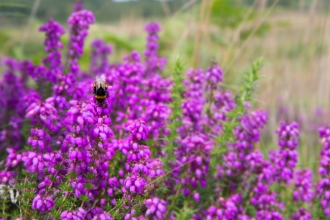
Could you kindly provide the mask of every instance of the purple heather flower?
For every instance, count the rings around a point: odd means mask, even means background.
[[[192,99],[188,99],[182,103],[182,110],[183,116],[189,119],[192,123],[197,124],[202,117],[203,105],[204,104],[199,101],[201,100]],[[191,129],[195,130],[194,128]]]
[[[275,132],[278,134],[279,140],[279,145],[281,148],[285,148],[294,149],[298,146],[298,139],[297,139],[299,135],[299,127],[297,123],[293,122],[289,124],[283,121],[280,124],[281,127]]]
[[[79,71],[78,59],[83,53],[84,41],[87,35],[88,35],[88,31],[90,24],[93,24],[95,20],[93,13],[87,10],[79,10],[81,11],[74,12],[68,20],[68,23],[70,26],[69,52],[68,53],[70,57],[69,60],[69,68],[71,74],[72,72],[75,76]]]
[[[139,105],[141,98],[139,97],[141,92],[142,77],[145,71],[145,66],[141,62],[140,56],[137,51],[133,51],[131,54],[124,58],[124,63],[115,68],[117,69],[110,72],[113,74],[114,73],[119,76],[121,76],[117,80],[117,85],[113,85],[114,89],[117,89],[116,94],[118,95],[114,101],[114,108],[119,109],[119,116],[117,119],[118,122],[127,117],[129,119],[136,119],[140,117],[139,115],[142,110],[142,106]],[[127,112],[129,114],[126,116]]]
[[[30,88],[26,91],[26,95],[23,97],[24,107],[26,110],[31,104],[32,103],[37,103],[41,102],[41,98],[42,99],[39,93],[35,90]]]
[[[262,111],[254,111],[250,115],[246,115],[240,118],[240,125],[234,129],[235,142],[229,145],[229,152],[224,155],[224,166],[223,168],[225,173],[230,176],[234,176],[239,175],[250,169],[253,169],[257,165],[263,167],[263,162],[262,155],[257,153],[258,152],[253,153],[253,147],[255,143],[259,141],[260,137],[260,130],[265,124],[267,120],[267,113]]]
[[[277,152],[278,158],[274,158],[274,152],[272,158],[272,159],[276,164],[273,165],[276,166],[277,170],[276,178],[277,178],[281,181],[288,183],[293,179],[293,170],[297,162],[298,153],[297,151],[299,131],[298,130],[298,124],[294,122],[290,123],[286,123],[282,121],[281,126],[276,132],[279,138],[279,143],[280,149],[278,154]]]
[[[111,220],[113,219],[111,215],[107,212],[101,209],[101,208],[96,207],[91,210],[91,211],[87,213],[86,218],[86,219],[91,220]]]
[[[160,220],[165,219],[165,216],[167,212],[166,207],[167,207],[167,203],[163,200],[156,197],[155,197],[145,200],[145,203],[147,210],[145,214],[147,216],[153,219],[158,219]]]
[[[256,220],[284,220],[283,216],[277,211],[267,211],[261,210],[263,211],[257,211],[256,216]]]
[[[30,136],[28,139],[27,143],[34,148],[36,148],[40,150],[46,150],[50,151],[50,147],[49,144],[51,140],[51,139],[50,135],[43,129],[33,128],[30,131]]]
[[[212,86],[216,86],[219,82],[222,82],[223,72],[221,68],[216,63],[212,63],[214,64],[206,70],[205,78],[208,83],[209,86],[214,85]]]
[[[6,147],[10,147],[16,150],[18,150],[22,147],[23,141],[23,137],[21,133],[20,129],[22,126],[22,118],[19,116],[13,116],[9,118],[9,121],[5,129],[1,131],[0,132],[0,149],[2,149]]]
[[[95,40],[94,40],[91,45],[92,49],[91,56],[90,69],[94,74],[98,74],[105,73],[109,65],[108,61],[108,57],[111,53],[112,52],[112,48],[108,45],[103,42],[103,40],[99,39]]]
[[[111,122],[111,119],[106,116],[109,114],[104,114],[96,118],[97,123],[95,125],[93,129],[92,136],[95,137],[99,137],[105,144],[112,136],[113,138],[113,133],[110,127],[109,126]],[[99,110],[100,107],[98,105],[95,109],[95,112],[102,111],[104,112],[105,109]]]
[[[9,155],[7,156],[6,161],[6,167],[8,168],[12,167],[16,167],[17,166],[20,161],[21,163],[22,157],[22,155],[17,153],[15,149],[11,148],[8,148],[6,149]]]
[[[76,0],[74,6],[73,12],[75,12],[83,10],[84,8],[83,0]]]
[[[312,220],[312,218],[310,214],[307,210],[303,208],[299,208],[299,211],[298,209],[297,213],[291,215],[291,219],[294,220]]]
[[[177,183],[182,183],[182,194],[185,196],[189,196],[191,192],[190,188],[194,189],[199,185],[206,188],[206,177],[209,170],[210,154],[212,147],[212,143],[208,142],[201,136],[195,135],[191,135],[182,140],[180,146],[176,151],[175,154],[178,161],[173,168],[177,171],[173,172],[173,176]],[[187,165],[180,168],[181,164],[187,164]]]
[[[141,119],[137,119],[139,120],[135,120],[126,128],[130,131],[132,140],[136,140],[137,141],[142,140],[146,140],[147,136],[148,128],[144,121]]]
[[[107,191],[108,195],[111,197],[113,197],[115,192],[119,189],[120,185],[120,184],[117,178],[115,177],[111,177],[110,179],[109,177],[108,183],[109,187]]]
[[[257,178],[258,182],[262,182],[267,184],[271,184],[273,181],[273,176],[275,171],[273,167],[270,162],[263,159],[263,156],[261,152],[257,150],[246,156],[245,161],[246,166],[250,171],[252,173],[257,175]]]
[[[41,190],[46,188],[47,187],[51,186],[51,185],[53,182],[49,179],[46,177],[38,186],[38,190]]]
[[[110,110],[105,101],[102,105],[101,105],[94,100],[93,99],[92,104],[95,114],[95,124],[92,128],[92,139],[91,144],[94,148],[89,151],[93,159],[94,165],[93,164],[94,169],[91,167],[88,168],[90,173],[94,173],[95,175],[93,182],[95,186],[99,189],[105,189],[108,184],[109,176],[109,164],[108,160],[111,160],[115,153],[116,148],[114,148],[111,142],[111,138],[113,137],[113,133],[110,127],[111,120],[108,116],[110,115]]]
[[[62,214],[60,216],[61,220],[83,220],[85,219],[86,211],[82,208],[77,209],[79,210],[75,210],[70,212],[66,210],[67,211],[62,212]]]
[[[184,84],[186,89],[186,91],[184,95],[187,99],[188,97],[190,98],[202,100],[203,92],[203,85],[205,81],[204,72],[203,70],[199,70],[189,69],[186,74],[187,78],[187,79],[184,80]]]
[[[228,152],[230,153],[225,154],[223,158],[225,171],[226,171],[226,175],[230,176],[234,176],[240,174],[243,167],[243,165],[242,161],[240,161],[236,153],[232,152]]]
[[[86,102],[70,101],[70,105],[72,106],[68,111],[66,119],[64,120],[65,124],[66,125],[69,132],[75,132],[79,133],[80,131],[84,131],[84,127],[87,125],[93,124],[95,122],[94,115],[96,114],[94,108],[90,103]]]
[[[171,80],[165,79],[160,76],[159,74],[152,76],[142,81],[143,85],[145,89],[146,96],[146,100],[144,101],[147,101],[155,103],[169,103],[171,98],[170,95],[172,83]]]
[[[40,27],[39,31],[44,32],[45,32],[46,36],[46,39],[44,43],[47,56],[43,60],[44,65],[48,67],[45,76],[47,80],[56,83],[59,74],[62,74],[61,53],[59,50],[63,48],[62,42],[61,42],[60,38],[65,32],[63,28],[56,22],[52,19],[50,19],[49,22],[44,25]]]
[[[200,200],[200,196],[198,192],[194,192],[193,197],[196,202],[199,202]]]
[[[206,91],[206,99],[209,104],[206,104],[207,107],[203,122],[204,123],[203,127],[210,127],[212,136],[213,135],[218,136],[222,129],[222,123],[226,120],[226,116],[228,112],[229,112],[235,108],[236,104],[235,100],[233,99],[233,95],[228,91],[222,91],[219,87],[219,91],[215,91],[211,90],[210,91]]]
[[[84,186],[86,183],[86,178],[80,176],[82,173],[78,171],[79,176],[74,180],[71,182],[71,186],[73,190],[74,194],[74,195],[76,198],[80,198],[82,195],[86,195],[88,194],[87,190]],[[83,173],[86,173],[86,166],[84,169],[85,172]]]
[[[318,196],[320,199],[321,204],[324,210],[325,215],[329,217],[330,215],[330,128],[326,127],[323,127],[319,129],[319,135],[321,139],[322,145],[323,143],[323,148],[321,151],[321,157],[320,162],[319,173],[321,177],[321,179],[319,182],[317,192]]]
[[[47,99],[43,102],[33,103],[27,108],[26,112],[27,112],[25,117],[27,118],[31,118],[31,123],[40,126],[40,125],[44,126],[51,131],[54,132],[58,131],[61,127],[61,125],[58,120],[57,110],[54,107],[54,97],[53,99],[52,97]]]
[[[53,200],[50,196],[42,197],[41,195],[37,195],[33,200],[32,204],[32,208],[33,210],[37,210],[41,213],[43,213],[52,209],[54,205],[54,201]]]
[[[164,133],[166,132],[165,128],[165,124],[167,121],[171,110],[170,109],[167,105],[160,103],[157,104],[153,103],[148,103],[146,106],[146,112],[142,115],[142,119],[149,122],[148,128],[149,134],[152,134],[152,138],[154,139],[158,139],[160,135],[165,135]]]
[[[6,98],[6,108],[10,110],[11,111],[15,111],[15,112],[20,110],[22,111],[18,113],[20,113],[25,110],[19,108],[20,106],[20,98],[23,97],[25,88],[24,87],[23,80],[17,74],[17,70],[18,72],[21,68],[21,63],[13,59],[6,58],[4,59],[3,60],[3,64],[6,68],[6,70],[3,74],[3,78],[1,83],[4,94]]]
[[[144,121],[140,119],[132,121],[127,128],[131,134],[128,140],[129,140],[128,145],[124,145],[121,150],[126,156],[126,161],[125,166],[128,173],[124,181],[124,185],[122,191],[127,194],[136,194],[134,193],[142,194],[146,186],[149,173],[151,151],[150,151],[148,146],[140,144],[141,141],[146,139],[147,131],[147,127]]]
[[[144,220],[146,219],[145,216],[137,216],[136,210],[134,208],[132,209],[124,216],[124,220]]]
[[[139,144],[135,142],[131,142],[130,145],[129,149],[127,149],[128,153],[126,155],[127,160],[126,169],[134,173],[140,173],[148,174],[149,172],[149,160],[151,153],[148,147],[144,145],[139,145]]]
[[[146,25],[145,29],[148,33],[146,49],[144,53],[144,54],[146,58],[146,65],[148,69],[147,71],[150,73],[153,73],[157,71],[162,71],[166,64],[166,58],[158,57],[158,52],[159,46],[158,42],[159,38],[158,33],[160,31],[160,27],[159,24],[154,22],[147,25]]]
[[[247,167],[248,167],[252,170],[258,170],[259,167],[257,166],[261,165],[264,160],[263,157],[262,153],[258,150],[255,151],[246,156],[245,161],[246,159],[246,163],[248,163]]]
[[[62,160],[61,156],[57,153],[56,154],[52,153],[44,153],[29,151],[28,152],[24,152],[24,154],[22,158],[22,160],[27,171],[33,173],[38,173],[40,178],[41,177],[48,173],[54,174],[56,173],[56,169],[54,168],[55,164],[57,164]]]
[[[253,111],[250,116],[243,116],[241,119],[241,129],[235,132],[235,136],[238,140],[242,140],[243,142],[241,146],[235,146],[238,148],[246,149],[246,148],[251,150],[249,144],[254,142],[258,142],[260,139],[260,129],[264,127],[268,120],[268,117],[267,112],[261,111]],[[246,142],[246,146],[244,146],[245,144]]]
[[[215,95],[215,102],[214,100],[215,109],[225,111],[223,112],[228,112],[234,109],[236,105],[236,103],[234,99],[232,94],[228,91],[218,91]]]
[[[210,206],[207,211],[206,218],[207,220],[218,219],[235,219],[241,214],[242,210],[241,211],[242,196],[238,194],[234,194],[236,195],[233,195],[227,199],[221,198],[218,199],[217,204],[216,206]]]
[[[126,165],[126,169],[134,173],[140,173],[148,174],[149,172],[149,160],[151,153],[148,147],[144,145],[141,145],[136,142],[132,141],[130,141],[128,149],[122,152],[126,155],[127,164]]]
[[[21,62],[20,63],[20,69],[19,67],[21,74],[22,81],[25,85],[27,83],[28,79],[29,76],[33,76],[34,69],[35,67],[33,63],[31,63],[33,62],[29,60],[25,60]]]
[[[268,186],[261,182],[260,183],[259,181],[253,190],[253,197],[251,198],[251,202],[255,207],[257,212],[256,213],[256,219],[260,220],[265,219],[277,219],[282,220],[283,218],[280,213],[279,214],[276,210],[275,212],[276,208],[281,207],[281,204],[278,203],[276,193],[272,192],[268,187]]]
[[[185,99],[181,105],[183,118],[182,120],[183,124],[179,129],[179,133],[182,139],[183,139],[190,134],[196,132],[202,132],[202,114],[205,102],[203,96],[203,92],[204,74],[203,70],[197,70],[191,69],[186,72],[187,78],[184,82],[185,88],[186,90],[184,94],[183,93]]]
[[[67,101],[67,97],[68,98],[76,100],[80,100],[79,101],[87,97],[84,97],[89,90],[86,90],[86,86],[84,81],[78,84],[76,83],[76,79],[72,73],[70,73],[63,75],[59,75],[57,84],[54,85],[53,90],[54,94],[53,96],[55,104],[55,106],[59,107],[61,109],[65,109],[69,107],[69,105]],[[90,94],[88,94],[88,98],[86,99],[89,99]],[[91,81],[89,84],[92,85]]]
[[[296,202],[310,202],[313,197],[312,182],[312,171],[310,170],[304,169],[306,170],[299,170],[295,172],[295,180],[293,196],[293,200]]]
[[[16,172],[14,171],[0,171],[0,184],[14,184],[15,182],[15,181],[14,177],[16,176]]]
[[[149,175],[152,179],[160,176],[164,175],[165,173],[163,169],[163,162],[158,158],[154,158],[156,159],[151,159],[150,163],[149,164]]]
[[[32,75],[31,75],[33,79],[37,81],[37,80],[41,81],[45,79],[47,74],[47,68],[43,65],[39,65],[34,67]],[[52,76],[50,78],[52,82],[54,80],[55,76]]]
[[[22,120],[24,116],[25,109],[22,105],[23,97],[26,95],[25,90],[23,77],[20,78],[17,74],[18,71],[20,71],[21,65],[19,62],[12,59],[3,58],[3,64],[6,68],[6,70],[3,74],[3,78],[0,84],[0,127],[4,128],[0,132],[0,149],[5,149],[3,148],[10,147],[16,149],[20,149],[22,146],[23,137],[20,130],[22,125]]]
[[[67,152],[70,160],[72,163],[69,164],[69,172],[74,171],[78,173],[78,174],[86,172],[87,164],[91,162],[91,158],[92,156],[90,152],[91,148],[91,144],[89,139],[86,135],[90,133],[87,127],[95,122],[95,111],[93,107],[90,103],[86,102],[71,101],[70,103],[72,107],[68,111],[66,118],[63,120],[68,132],[62,144],[61,152]]]

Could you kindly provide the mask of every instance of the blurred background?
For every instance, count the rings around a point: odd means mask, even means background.
[[[143,52],[145,45],[144,25],[151,21],[158,21],[162,27],[160,45],[160,55],[168,58],[168,66],[163,75],[170,76],[174,61],[179,57],[186,63],[185,67],[201,68],[206,69],[214,60],[220,64],[225,73],[225,81],[222,87],[235,93],[244,77],[244,72],[253,60],[263,56],[265,63],[261,71],[262,76],[255,94],[254,107],[269,111],[269,123],[259,147],[263,152],[276,146],[276,136],[274,132],[279,125],[279,120],[294,120],[300,123],[302,135],[300,160],[312,166],[317,166],[319,148],[317,128],[329,122],[330,92],[330,54],[329,49],[330,25],[329,16],[330,0],[133,0],[84,0],[84,7],[94,12],[97,22],[92,26],[85,48],[85,55],[79,60],[83,70],[88,70],[90,41],[100,37],[113,46],[112,62],[119,61],[133,49]],[[64,26],[73,9],[75,0],[0,0],[0,57],[9,56],[20,60],[27,59],[39,64],[44,54],[43,47],[44,36],[37,29],[50,18],[54,18]],[[65,35],[62,40],[66,44],[69,36]]]

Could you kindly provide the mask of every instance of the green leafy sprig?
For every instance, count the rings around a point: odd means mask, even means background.
[[[180,119],[182,115],[182,110],[181,105],[183,100],[182,95],[184,91],[183,80],[183,63],[178,59],[174,65],[173,80],[173,85],[171,93],[171,99],[170,107],[172,111],[169,117],[170,121],[168,126],[170,131],[166,138],[167,145],[164,147],[164,151],[167,155],[163,158],[163,162],[165,166],[165,172],[168,172],[170,170],[170,166],[169,162],[174,161],[175,157],[174,153],[176,144],[175,142],[178,137],[177,129],[183,124]]]
[[[223,132],[216,138],[217,146],[212,149],[211,164],[211,168],[214,172],[216,164],[219,162],[219,156],[227,150],[227,144],[234,142],[234,136],[233,132],[235,127],[239,124],[239,118],[245,114],[246,110],[245,102],[252,100],[254,91],[256,87],[256,83],[260,78],[259,71],[263,64],[263,60],[264,59],[260,58],[253,62],[250,68],[244,77],[244,82],[240,89],[239,95],[237,95],[235,99],[236,103],[236,107],[231,111],[227,113],[227,120],[223,124]]]

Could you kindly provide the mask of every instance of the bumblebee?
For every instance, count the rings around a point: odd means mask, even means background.
[[[99,102],[97,103],[102,104],[107,97],[108,95],[108,90],[107,92],[108,86],[106,83],[105,76],[103,75],[99,76],[96,76],[96,80],[93,85],[93,92],[95,99]]]

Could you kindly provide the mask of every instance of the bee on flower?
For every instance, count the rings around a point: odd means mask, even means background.
[[[100,75],[102,76],[96,76],[96,79],[93,85],[93,92],[95,99],[99,102],[97,103],[102,104],[104,101],[108,96],[108,90],[107,92],[108,86],[106,82],[105,75]]]

